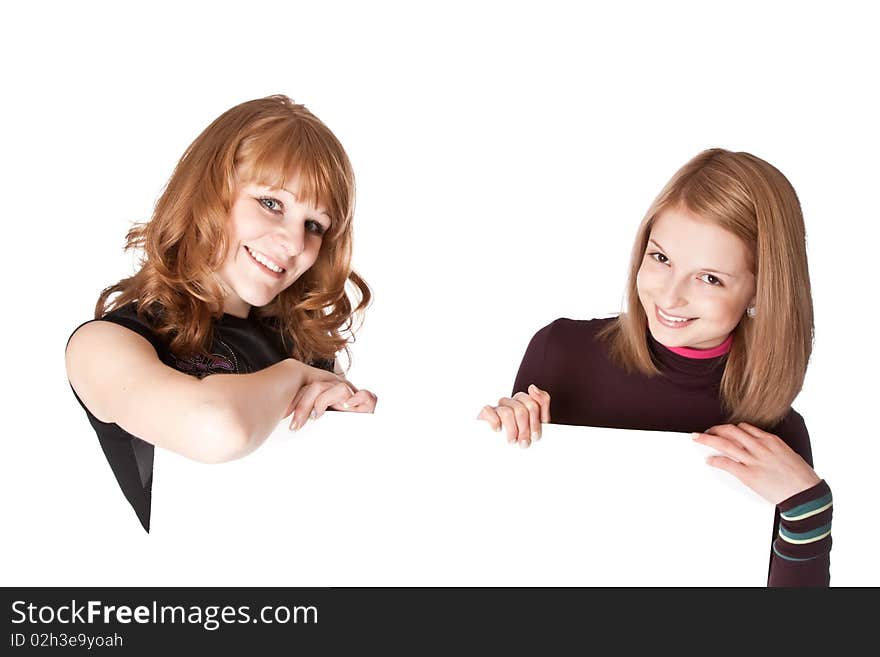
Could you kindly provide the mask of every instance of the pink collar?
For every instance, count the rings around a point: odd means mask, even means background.
[[[664,346],[672,352],[684,357],[696,359],[705,359],[714,358],[728,353],[731,347],[733,340],[732,332],[721,344],[715,347],[707,349],[696,349],[688,347],[672,347]]]

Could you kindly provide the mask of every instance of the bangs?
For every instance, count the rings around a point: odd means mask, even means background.
[[[755,222],[748,219],[755,217],[755,207],[750,201],[749,191],[734,175],[718,164],[710,162],[678,181],[673,180],[673,190],[668,199],[658,208],[658,212],[679,205],[701,218],[721,226],[738,237],[749,247],[749,251],[753,252],[756,245],[757,237],[753,227]]]
[[[259,126],[255,133],[245,138],[239,146],[235,160],[236,174],[240,181],[249,182],[280,189],[287,186],[287,180],[298,177],[297,189],[287,189],[294,192],[300,202],[326,209],[332,221],[332,230],[342,227],[347,217],[353,192],[345,154],[335,138],[327,131],[300,120],[296,121],[277,120],[268,125]]]

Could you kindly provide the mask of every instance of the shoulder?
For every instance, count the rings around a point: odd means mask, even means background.
[[[598,334],[614,322],[616,318],[579,320],[562,317],[557,319],[543,327],[534,334],[522,359],[514,384],[514,391],[523,390],[532,383],[556,396],[571,388],[572,382],[581,380],[584,372],[594,372],[597,367],[603,368],[607,349],[599,343]]]
[[[87,321],[75,329],[68,340],[65,352],[69,373],[71,369],[76,370],[81,366],[86,367],[91,371],[99,364],[107,364],[124,359],[130,355],[140,358],[158,359],[163,347],[161,340],[147,326],[130,322],[112,321],[104,318]]]
[[[541,362],[555,370],[562,371],[575,362],[583,363],[585,359],[592,360],[608,350],[600,345],[599,334],[614,322],[617,318],[599,318],[587,320],[578,320],[567,318],[558,318],[535,333],[529,344],[524,361],[533,362]]]
[[[157,322],[157,310],[139,312],[136,303],[131,303],[114,310],[106,314],[100,318],[101,321],[110,322],[127,328],[145,336],[146,337],[155,335],[155,326]]]
[[[545,327],[551,331],[556,337],[562,338],[570,336],[579,338],[592,337],[616,321],[618,317],[600,318],[596,318],[585,320],[572,319],[563,317],[555,320]]]
[[[75,328],[68,339],[68,350],[73,342],[80,345],[98,340],[125,341],[129,339],[128,334],[133,332],[148,342],[159,355],[164,349],[164,341],[156,332],[154,328],[155,316],[148,313],[138,313],[136,303],[130,303],[105,314],[102,317],[86,321]],[[112,348],[111,344],[103,344],[103,349]],[[123,330],[114,327],[121,327]]]
[[[198,379],[167,364],[164,357],[169,353],[152,333],[150,320],[142,315],[138,316],[134,308],[123,308],[80,326],[70,338],[65,356],[68,379],[75,394],[88,413],[100,422],[116,424],[129,434],[160,446],[190,431],[200,432],[204,427],[195,426],[206,407]]]
[[[605,330],[616,321],[616,317],[609,318],[597,318],[586,320],[578,320],[567,318],[558,318],[538,331],[532,340],[542,339],[547,346],[562,347],[575,347],[579,349],[589,348],[596,343],[600,333]]]
[[[110,321],[93,320],[82,325],[71,335],[65,353],[65,363],[68,379],[76,395],[91,414],[103,423],[116,422],[114,402],[120,394],[136,389],[132,376],[144,381],[159,380],[166,369],[162,363],[159,354],[160,347],[138,331],[132,330],[118,323]]]

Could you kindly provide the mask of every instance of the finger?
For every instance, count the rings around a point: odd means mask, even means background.
[[[764,431],[753,425],[743,422],[737,425],[740,429],[751,437],[750,451],[756,454],[767,455],[773,453],[779,454],[790,451],[790,447],[778,436]]]
[[[331,404],[331,407],[337,410],[356,412],[371,412],[375,404],[375,396],[367,390],[359,390],[340,404]]]
[[[292,429],[293,424],[296,419],[294,411],[299,400],[301,398],[302,392],[306,386],[301,386],[296,392],[288,406],[283,416],[285,418],[294,413],[290,423]]]
[[[527,441],[531,441],[531,431],[529,413],[525,406],[518,401],[510,398],[504,398],[499,401],[499,406],[506,406],[512,409],[516,421],[517,429],[517,433],[516,438],[518,442]],[[524,448],[529,445],[523,445]]]
[[[541,409],[538,403],[527,393],[519,392],[514,395],[514,399],[518,401],[524,405],[528,413],[528,417],[530,433],[530,440],[534,441],[540,439],[541,435]]]
[[[500,431],[502,427],[502,422],[494,407],[487,405],[481,409],[477,419],[480,420],[486,421],[495,432]]]
[[[516,443],[518,439],[518,427],[514,412],[510,407],[504,406],[496,406],[495,410],[501,420],[502,426],[506,434],[509,443]]]
[[[748,432],[757,437],[761,438],[765,438],[770,437],[775,435],[767,432],[752,424],[745,422],[740,422],[736,425],[740,428]]]
[[[744,483],[744,478],[747,476],[748,468],[740,463],[726,457],[718,455],[711,455],[706,458],[706,462],[711,466],[725,471],[732,475]]]
[[[321,392],[320,384],[316,384],[312,383],[301,387],[297,392],[292,403],[293,409],[293,415],[291,419],[290,428],[293,432],[299,430],[306,422],[308,418],[315,398]]]
[[[729,424],[715,426],[706,432],[724,437],[740,445],[742,449],[751,452],[761,448],[758,441],[749,433],[737,426]]]
[[[316,419],[321,417],[329,406],[333,404],[340,406],[348,401],[353,395],[351,388],[343,380],[324,390],[315,400],[311,418]]]
[[[337,376],[335,383],[341,384],[347,387],[350,391],[351,395],[353,395],[359,392],[359,389],[352,383],[345,378],[341,376]]]
[[[355,396],[363,394],[365,398],[364,402],[352,404],[351,400],[347,401],[348,406],[356,412],[374,413],[378,399],[376,395],[368,390],[360,390]]]
[[[760,442],[776,442],[782,440],[777,435],[764,431],[755,426],[745,422],[741,422],[737,424],[738,427],[752,436]]]
[[[550,423],[550,397],[549,393],[532,384],[529,386],[528,391],[529,395],[538,403],[541,409],[541,422],[546,423]]]
[[[375,405],[371,403],[366,402],[359,404],[353,404],[350,402],[344,402],[342,408],[337,408],[334,406],[331,407],[345,412],[362,413],[370,414],[374,413]]]
[[[693,436],[694,441],[717,450],[723,454],[732,458],[741,463],[751,463],[752,459],[747,451],[743,448],[741,444],[724,436],[706,433],[694,433]]]
[[[297,419],[295,431],[301,429],[309,419],[313,419],[316,417],[315,404],[318,397],[327,389],[335,385],[330,382],[316,382],[305,387],[302,391],[302,395],[298,403],[294,412]]]

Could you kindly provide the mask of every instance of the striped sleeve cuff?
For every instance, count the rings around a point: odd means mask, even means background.
[[[778,533],[773,545],[773,552],[779,557],[788,561],[809,561],[831,551],[831,527],[833,504],[831,490],[823,479],[818,484],[787,499],[779,504],[780,522]]]

